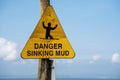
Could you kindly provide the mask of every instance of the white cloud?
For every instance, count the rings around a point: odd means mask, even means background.
[[[68,59],[67,61],[66,59],[66,63],[70,63],[70,64],[74,62],[72,59]]]
[[[24,60],[17,60],[19,61],[15,61],[14,64],[26,64],[26,61]]]
[[[88,62],[90,63],[93,63],[101,59],[101,55],[97,54],[93,56],[92,55],[92,59]]]
[[[17,48],[16,50],[17,46],[16,43],[11,41],[8,41],[8,40],[4,38],[0,38],[0,59],[8,61],[12,60],[16,60],[17,56]]]
[[[116,53],[115,52],[112,56],[112,62],[115,63],[119,63],[120,61],[120,54]]]
[[[23,58],[19,59],[13,62],[13,64],[37,64],[38,62],[38,60],[36,59],[21,59]]]
[[[58,60],[57,58],[56,63],[69,64],[75,63],[74,62],[74,60],[72,59],[60,59]]]

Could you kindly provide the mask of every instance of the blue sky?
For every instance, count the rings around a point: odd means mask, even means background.
[[[51,0],[51,4],[54,8],[57,15],[60,21],[68,39],[70,42],[75,52],[75,58],[71,59],[56,59],[56,73],[57,77],[70,77],[91,78],[120,78],[120,4],[119,6],[120,2],[119,0]],[[37,60],[31,60],[33,59],[27,60],[21,59],[20,54],[20,53],[32,32],[36,26],[40,18],[40,4],[39,0],[0,0],[0,77],[5,77],[9,75],[37,77],[37,64]]]

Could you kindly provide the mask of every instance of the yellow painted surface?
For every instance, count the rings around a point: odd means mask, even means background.
[[[48,6],[42,16],[36,27],[26,44],[21,54],[21,57],[24,58],[32,59],[35,58],[73,58],[75,54],[73,50],[66,37],[61,25],[55,13],[53,8],[51,7],[53,6]]]

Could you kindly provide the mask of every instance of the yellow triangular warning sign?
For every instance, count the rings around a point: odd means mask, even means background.
[[[21,54],[21,57],[24,58],[30,58],[28,59],[33,58],[73,58],[74,56],[74,52],[67,39],[60,23],[55,13],[53,8],[51,7],[53,6],[48,6],[44,12],[41,18],[32,34],[26,44]]]

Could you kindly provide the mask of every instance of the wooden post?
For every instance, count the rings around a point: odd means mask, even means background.
[[[50,4],[50,0],[40,0],[40,14],[42,15],[47,6],[51,5]]]
[[[50,80],[50,75],[51,77],[50,72],[50,68],[49,70],[50,66],[49,63],[49,59],[39,59],[38,64],[38,80]]]
[[[51,73],[50,64],[50,60],[48,59],[39,59],[38,64],[38,80],[50,80],[51,78]],[[40,11],[41,15],[42,15],[45,9],[49,4],[50,6],[50,0],[40,0]]]

